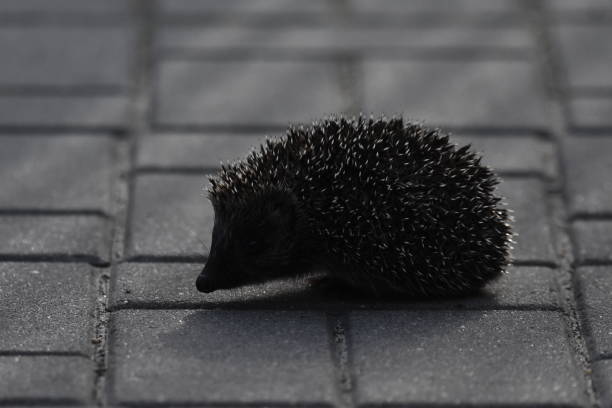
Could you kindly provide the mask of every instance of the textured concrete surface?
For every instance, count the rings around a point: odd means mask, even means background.
[[[243,157],[253,149],[257,148],[267,138],[261,133],[248,134],[214,133],[193,135],[189,134],[164,134],[152,135],[143,140],[138,152],[137,164],[140,169],[193,169],[199,171],[204,171],[219,168],[221,162],[232,162]],[[266,135],[271,137],[281,135],[276,133]]]
[[[495,171],[503,176],[526,176],[531,175],[554,179],[558,172],[554,145],[549,141],[537,137],[493,136],[478,136],[467,134],[460,134],[454,137],[455,143],[459,145],[471,144],[474,150],[482,155],[484,164],[492,167]]]
[[[92,266],[81,264],[55,263],[1,263],[0,268],[0,306],[3,312],[0,316],[0,324],[3,330],[3,335],[0,339],[0,349],[7,351],[24,351],[28,352],[47,351],[77,352],[86,355],[91,354],[93,334],[94,289]]]
[[[113,145],[111,139],[106,137],[90,137],[84,135],[48,137],[44,135],[31,135],[8,136],[0,138],[0,182],[5,193],[0,198],[0,206],[6,208],[47,210],[52,209],[68,209],[108,211],[111,199],[113,163]]]
[[[88,86],[93,87],[127,86],[129,79],[129,62],[130,52],[133,47],[131,34],[126,27],[35,27],[19,26],[17,27],[0,27],[0,53],[6,56],[6,60],[0,69],[0,87]],[[14,45],[21,44],[20,48]]]
[[[413,402],[459,404],[499,404],[522,403],[528,405],[560,403],[570,405],[584,402],[582,379],[577,374],[570,349],[565,340],[563,323],[559,315],[537,311],[417,312],[368,312],[354,312],[350,316],[350,326],[353,332],[354,362],[356,381],[356,399],[359,404],[399,404]]]
[[[597,264],[603,262],[612,262],[612,252],[609,250],[612,246],[612,220],[583,220],[577,219],[573,224],[573,231],[574,235],[576,256],[580,263],[587,264]]]
[[[551,229],[551,222],[546,200],[545,184],[540,179],[533,177],[525,178],[505,178],[498,187],[499,194],[504,197],[508,207],[513,211],[514,223],[514,232],[518,235],[513,256],[518,261],[533,261],[554,262],[556,255],[553,249],[553,239]]]
[[[214,212],[211,204],[205,198],[203,173],[186,175],[166,174],[143,174],[135,178],[134,201],[134,212],[131,222],[131,240],[129,248],[129,254],[135,256],[152,256],[156,255],[202,257],[207,254],[210,243],[210,236],[201,234],[203,230],[212,230],[214,218]]]
[[[216,125],[281,124],[287,121],[300,122],[308,122],[331,112],[342,112],[348,109],[350,101],[343,93],[337,65],[326,61],[267,61],[243,59],[236,61],[166,61],[160,64],[159,83],[160,91],[157,109],[159,123],[163,125]],[[300,84],[299,92],[295,87]]]
[[[597,361],[594,365],[595,380],[594,385],[595,388],[601,396],[601,407],[612,407],[612,360],[608,360]]]
[[[608,129],[612,128],[612,101],[608,98],[602,97],[596,94],[592,96],[583,96],[579,94],[568,102],[569,115],[568,120],[571,126],[579,130],[585,130],[593,132],[601,131],[601,129]]]
[[[524,30],[514,27],[503,29],[496,29],[488,27],[449,28],[397,27],[339,27],[335,26],[323,27],[248,27],[231,25],[227,26],[169,28],[162,32],[160,42],[162,49],[169,51],[224,51],[249,50],[255,47],[268,51],[278,50],[308,52],[318,51],[344,53],[357,52],[365,50],[369,53],[379,53],[400,52],[413,49],[442,49],[454,47],[461,47],[473,49],[495,49],[520,50],[529,48],[532,43],[531,38]]]
[[[366,60],[363,67],[364,73],[364,90],[366,102],[366,112],[389,112],[439,125],[460,127],[479,126],[501,127],[526,126],[537,128],[546,122],[547,113],[543,98],[542,82],[538,80],[535,67],[527,61],[496,61],[468,58],[461,60],[450,58],[446,60],[405,60],[375,58]]]
[[[90,128],[113,129],[124,128],[128,121],[128,100],[125,96],[114,95],[110,96],[102,95],[80,96],[76,91],[73,95],[56,96],[41,89],[41,95],[34,96],[27,91],[22,94],[13,94],[11,89],[5,95],[0,95],[0,126],[9,128],[42,129],[71,127],[76,128]]]
[[[592,351],[597,358],[612,358],[612,303],[610,299],[612,295],[612,268],[608,266],[593,266],[591,267],[582,267],[578,269],[578,283],[581,289],[580,306],[580,312],[583,317],[588,336],[592,346]]]
[[[573,89],[585,89],[607,87],[612,87],[612,79],[606,67],[612,65],[612,44],[607,41],[598,41],[599,38],[610,38],[612,34],[612,28],[606,22],[600,23],[586,22],[582,24],[560,24],[558,31],[560,47],[564,60],[568,78],[568,85]],[[591,63],[583,63],[588,59]]]
[[[8,405],[19,405],[26,404],[34,406],[40,404],[67,405],[83,405],[91,402],[91,385],[94,380],[94,363],[87,358],[68,356],[47,356],[18,355],[14,356],[0,356],[0,376],[2,380],[0,384],[0,403]]]
[[[330,403],[335,399],[334,372],[326,331],[326,319],[323,313],[274,311],[148,311],[137,310],[116,312],[111,331],[115,336],[110,362],[114,369],[111,377],[113,398],[120,402],[164,402],[239,403]]]
[[[612,213],[612,203],[609,199],[612,195],[612,180],[608,175],[612,173],[612,158],[609,153],[612,149],[612,139],[598,138],[593,140],[582,138],[575,138],[567,142],[567,182],[569,193],[571,211],[575,214],[589,215],[591,214]]]
[[[343,0],[155,0],[0,0],[0,257],[0,406],[194,407],[199,406],[287,407],[298,406],[345,408],[399,406],[612,407],[612,184],[612,82],[610,34],[612,7],[610,0]],[[471,144],[504,179],[498,188],[515,218],[514,262],[503,277],[471,297],[423,301],[397,298],[374,299],[356,293],[317,290],[309,279],[283,280],[203,296],[193,284],[208,255],[213,214],[205,195],[206,175],[247,153],[267,136],[281,136],[289,122],[307,122],[331,113],[393,114],[400,114],[450,131],[455,144]]]
[[[35,210],[33,215],[26,214],[10,215],[0,215],[0,256],[10,259],[22,259],[47,258],[51,260],[60,259],[80,259],[95,263],[103,263],[108,261],[110,248],[110,226],[108,220],[98,215],[55,215],[39,214]]]

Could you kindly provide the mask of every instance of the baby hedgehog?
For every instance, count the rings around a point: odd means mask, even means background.
[[[473,292],[501,274],[508,263],[511,233],[508,214],[493,191],[499,180],[467,146],[455,147],[441,131],[413,123],[404,123],[403,119],[340,118],[325,119],[309,127],[289,128],[285,137],[268,141],[241,161],[223,166],[219,174],[210,178],[209,194],[215,213],[209,259],[197,280],[198,291],[207,292],[285,277],[303,276],[316,268],[325,270],[331,280],[374,295],[393,294],[411,297],[423,297],[457,295]]]

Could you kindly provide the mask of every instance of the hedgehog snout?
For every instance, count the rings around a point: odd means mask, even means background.
[[[207,262],[196,281],[196,287],[200,292],[209,293],[221,289],[227,289],[235,287],[237,283],[235,278],[236,276],[233,270],[226,262],[219,262],[216,258],[212,257]]]
[[[210,293],[216,290],[217,289],[212,279],[207,275],[203,272],[198,276],[198,277],[196,281],[196,286],[198,291],[206,293]]]
[[[201,292],[209,293],[219,289],[219,285],[216,278],[216,268],[213,264],[213,259],[209,259],[197,278],[196,283],[197,290]]]

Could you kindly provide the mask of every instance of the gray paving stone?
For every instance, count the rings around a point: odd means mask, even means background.
[[[110,248],[110,232],[107,220],[97,216],[61,216],[21,215],[0,215],[0,257],[51,257],[56,256],[85,258],[95,262],[102,262],[108,259]]]
[[[612,98],[600,97],[574,97],[569,100],[569,121],[572,126],[578,128],[595,128],[599,127],[612,128]]]
[[[367,0],[349,0],[351,7],[358,11],[376,13],[394,13],[417,14],[444,15],[455,17],[459,15],[487,15],[490,13],[503,13],[503,14],[520,12],[520,5],[515,0],[497,0],[493,1],[481,0],[461,0],[457,1],[449,0],[436,1],[418,0],[413,0],[408,3],[403,0],[385,0],[381,2],[374,2]]]
[[[0,67],[0,87],[47,86],[127,86],[129,81],[130,57],[133,44],[133,37],[129,27],[41,27],[8,26],[0,28],[0,53],[4,56],[3,63]]]
[[[602,39],[612,38],[612,26],[608,23],[596,24],[580,25],[559,25],[556,30],[558,44],[568,78],[568,84],[572,89],[607,88],[612,88],[612,47],[612,43]]]
[[[15,13],[51,13],[58,14],[63,13],[67,14],[80,13],[99,15],[118,14],[126,14],[130,11],[131,1],[127,0],[106,0],[103,2],[96,2],[77,0],[55,0],[51,1],[45,0],[2,0],[0,3],[0,14]]]
[[[553,179],[557,174],[555,152],[553,143],[534,137],[512,137],[512,135],[497,137],[481,137],[469,135],[455,135],[450,139],[459,145],[471,144],[473,149],[482,155],[482,163],[491,167],[498,172],[516,174],[539,174]]]
[[[547,124],[548,111],[545,105],[542,84],[537,77],[535,67],[525,61],[501,61],[457,60],[367,60],[364,66],[366,111],[381,112],[388,114],[402,113],[407,117],[436,125],[453,126],[542,127]]]
[[[489,1],[483,0],[440,1],[434,2],[423,0],[410,1],[409,8],[404,0],[385,0],[382,4],[365,0],[351,0],[346,4],[341,5],[332,0],[319,0],[304,2],[288,2],[277,0],[241,0],[229,2],[216,2],[212,0],[206,0],[197,2],[188,0],[161,0],[161,8],[165,13],[185,15],[193,15],[193,13],[233,15],[238,14],[327,14],[333,12],[344,12],[393,14],[398,13],[413,15],[429,14],[446,16],[469,15],[490,15],[491,13],[505,15],[517,14],[520,10],[519,4],[512,0]]]
[[[466,298],[443,300],[439,299],[429,302],[415,302],[410,300],[386,299],[369,300],[359,295],[335,294],[326,294],[312,289],[306,279],[279,281],[227,291],[219,291],[204,295],[195,289],[195,280],[203,266],[202,264],[175,264],[129,263],[120,265],[113,274],[110,301],[110,307],[114,309],[169,306],[173,308],[210,307],[232,307],[236,308],[263,307],[273,307],[312,309],[327,309],[331,307],[368,308],[390,307],[431,308],[506,308],[510,307],[554,309],[558,304],[558,292],[555,280],[555,271],[549,268],[537,267],[510,267],[508,273],[498,280],[490,284],[482,294]]]
[[[207,133],[202,135],[182,134],[160,134],[148,136],[141,140],[137,157],[137,164],[141,167],[151,167],[162,168],[166,167],[219,168],[221,162],[232,161],[244,157],[254,148],[264,141],[266,133],[261,132],[253,134],[239,134]]]
[[[612,301],[612,267],[608,266],[595,266],[591,267],[584,267],[578,268],[576,273],[579,284],[579,297],[581,317],[587,328],[588,335],[592,357],[595,360],[602,358],[612,358]]]
[[[505,275],[493,282],[487,285],[484,292],[485,296],[472,297],[457,303],[464,308],[475,307],[488,307],[492,308],[499,307],[544,308],[554,309],[559,306],[558,287],[555,276],[557,272],[553,269],[544,267],[510,267]]]
[[[325,315],[306,312],[255,311],[188,311],[182,310],[144,311],[119,311],[112,315],[112,343],[110,367],[113,399],[120,403],[165,403],[236,404],[248,402],[258,404],[323,404],[335,401],[334,373],[328,341]]]
[[[595,138],[579,137],[581,138],[571,138],[565,141],[566,170],[568,195],[572,212],[582,214],[612,213],[612,180],[610,176],[612,172],[612,139],[599,137]]]
[[[254,50],[324,51],[331,52],[360,52],[375,53],[376,51],[397,52],[425,49],[449,49],[459,47],[473,49],[502,49],[523,50],[533,48],[533,40],[527,29],[516,27],[504,28],[470,26],[430,27],[372,26],[361,27],[332,24],[322,27],[280,26],[267,27],[223,24],[192,27],[178,27],[172,26],[162,30],[160,37],[160,45],[161,49],[220,51],[236,50],[248,52]]]
[[[90,137],[86,135],[70,136],[20,135],[0,137],[0,183],[3,193],[0,197],[0,208],[55,209],[96,209],[107,210],[110,204],[112,165],[112,141],[105,137]]]
[[[81,403],[91,403],[93,393],[94,375],[94,366],[92,361],[83,357],[51,356],[0,356],[0,404],[19,404],[30,401],[34,403],[76,404]]]
[[[112,127],[120,127],[126,125],[128,118],[128,98],[124,96],[69,96],[71,97],[46,95],[34,96],[0,96],[0,126],[52,127],[57,126]]]
[[[612,220],[580,220],[573,222],[572,227],[574,234],[575,248],[577,260],[581,263],[587,263],[608,262],[612,261],[612,251],[609,249],[612,248]]]
[[[134,205],[131,226],[131,241],[127,252],[131,256],[145,255],[162,256],[207,256],[210,243],[210,237],[214,220],[214,212],[204,190],[208,182],[204,174],[195,175],[155,174],[138,176],[135,181]]]
[[[305,61],[301,62],[283,61],[238,60],[236,61],[168,61],[161,64],[159,75],[159,92],[157,100],[157,122],[164,125],[204,125],[208,124],[233,125],[284,124],[288,122],[308,122],[328,114],[348,110],[350,102],[341,89],[339,68],[330,62]]]
[[[403,311],[375,312],[353,312],[350,321],[353,362],[356,379],[356,399],[358,404],[398,404],[498,405],[511,404],[542,405],[587,403],[583,381],[575,364],[560,315],[555,312],[527,311]]]
[[[0,351],[62,351],[79,352],[89,356],[91,351],[93,303],[94,289],[92,278],[92,268],[86,264],[42,263],[0,263],[0,328]]]
[[[505,178],[498,187],[498,192],[508,204],[507,208],[512,209],[514,218],[513,231],[519,235],[514,238],[516,242],[512,254],[514,259],[520,261],[541,261],[556,262],[556,256],[554,251],[547,199],[544,188],[544,184],[541,180],[534,178],[517,179],[513,178]]]
[[[595,12],[606,11],[612,11],[612,5],[609,0],[583,0],[579,1],[571,0],[547,0],[546,4],[548,9],[554,11],[568,13],[595,11]]]
[[[598,361],[593,363],[593,379],[594,387],[599,398],[599,403],[602,408],[612,408],[612,360],[608,359],[609,360]]]
[[[238,13],[242,14],[251,13],[273,13],[277,14],[286,13],[326,13],[334,10],[335,5],[333,0],[314,0],[303,2],[289,2],[281,0],[236,0],[229,2],[220,2],[212,0],[195,1],[189,0],[159,0],[160,8],[163,13],[180,14],[192,16],[195,13],[203,13],[207,15],[214,14],[233,14]]]

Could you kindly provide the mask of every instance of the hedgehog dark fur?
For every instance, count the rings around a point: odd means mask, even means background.
[[[508,263],[511,233],[507,213],[493,191],[499,180],[467,146],[457,148],[440,131],[398,119],[332,118],[308,127],[290,128],[284,138],[269,140],[243,160],[224,167],[211,181],[209,196],[216,213],[208,262],[197,280],[197,289],[206,292],[290,276],[302,276],[316,268],[324,268],[331,277],[351,286],[377,295],[394,293],[415,297],[458,295],[472,292],[500,275]]]

